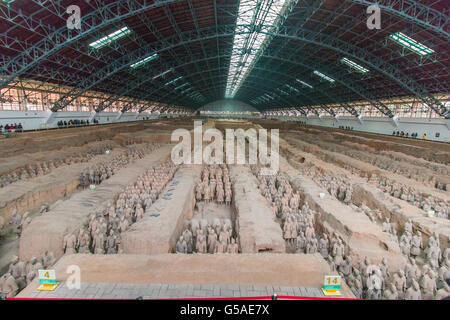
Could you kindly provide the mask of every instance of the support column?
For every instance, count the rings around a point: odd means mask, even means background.
[[[44,124],[48,125],[50,126],[54,121],[55,115],[56,117],[56,112],[51,111],[51,110],[48,109],[44,111],[45,113],[45,117]]]
[[[364,116],[360,115],[357,117],[357,121],[358,120],[360,124],[364,124],[363,119],[363,117]]]
[[[94,119],[97,112],[94,110],[92,111],[91,111],[88,119],[89,123],[93,123],[92,122]]]
[[[112,121],[115,122],[116,122],[120,120],[123,114],[123,112],[121,111],[119,111],[118,116]]]
[[[398,127],[399,123],[399,121],[398,116],[393,116],[395,117],[390,118],[392,122],[391,123],[395,128]]]

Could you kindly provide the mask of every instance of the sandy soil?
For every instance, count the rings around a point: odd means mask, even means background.
[[[199,204],[203,206],[203,213],[195,212],[192,218],[197,219],[206,219],[211,223],[215,218],[224,219],[228,219],[232,220],[233,216],[232,209],[233,211],[232,207],[225,204],[220,204],[213,202],[206,203],[206,204],[202,202],[203,203]]]

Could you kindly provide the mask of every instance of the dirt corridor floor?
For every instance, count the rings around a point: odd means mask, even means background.
[[[224,133],[227,129],[268,130],[269,146],[273,143],[270,129],[279,129],[279,167],[268,175],[268,164],[179,164],[172,161],[175,142],[170,141],[174,129],[185,128],[193,134],[193,118],[176,118],[29,133],[2,142],[0,150],[0,270],[18,290],[0,288],[20,297],[51,297],[37,294],[37,269],[54,269],[63,287],[68,276],[66,270],[69,265],[79,265],[83,284],[92,292],[109,288],[114,298],[126,293],[123,286],[150,286],[146,290],[167,286],[177,298],[192,294],[220,297],[235,297],[249,295],[248,286],[253,294],[266,294],[275,290],[291,295],[322,296],[321,289],[326,275],[341,276],[343,297],[375,299],[436,299],[450,290],[444,281],[450,274],[450,144],[445,144],[268,120],[204,119],[203,132],[212,127]],[[83,298],[84,292],[59,291],[65,297]],[[248,156],[252,140],[248,135],[244,143]],[[153,297],[160,298],[174,295],[162,294]]]

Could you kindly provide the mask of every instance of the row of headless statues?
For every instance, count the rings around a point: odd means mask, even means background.
[[[450,175],[450,169],[446,166],[439,163],[428,161],[423,161],[409,157],[406,159],[401,154],[388,151],[376,151],[371,148],[367,148],[362,145],[354,144],[350,147],[332,142],[328,142],[314,135],[303,135],[298,138],[322,149],[330,151],[334,154],[339,153],[372,165],[384,170],[415,180],[426,185],[435,187],[436,189],[448,191],[447,183],[445,177]],[[333,155],[326,152],[322,152],[317,148],[310,148],[297,144],[302,150],[317,156],[326,162],[334,162],[355,174],[361,177],[365,177],[373,181],[378,180],[378,176],[375,172],[366,173],[357,169],[349,163],[342,164]],[[407,160],[408,165],[405,165],[405,160]]]
[[[431,213],[438,218],[446,219],[450,219],[450,204],[446,201],[435,196],[417,191],[413,186],[408,186],[374,173],[367,175],[358,169],[349,166],[348,170],[361,177],[365,177],[368,183],[373,185],[385,193],[391,196],[402,200],[422,210],[427,214]],[[351,204],[353,189],[352,185],[346,176],[342,175],[334,175],[319,168],[312,164],[306,166],[301,168],[302,173],[311,177],[313,181],[327,190],[330,195],[350,206]]]
[[[25,166],[0,175],[0,188],[6,187],[6,186],[15,182],[22,181],[48,174],[54,169],[64,165],[68,165],[87,162],[89,161],[97,155],[104,154],[105,152],[113,150],[113,144],[110,142],[104,142],[91,147],[87,151],[63,157],[41,162],[37,162],[33,164],[28,164]],[[130,145],[142,142],[138,140],[129,140],[123,142],[123,145]],[[110,167],[115,168],[115,165]]]
[[[113,175],[121,168],[127,166],[132,162],[138,159],[142,159],[145,155],[159,148],[161,146],[158,144],[146,144],[144,147],[139,149],[133,146],[127,147],[125,152],[121,154],[116,156],[112,159],[106,162],[96,164],[92,166],[80,174],[79,181],[79,186],[84,189],[92,185],[98,185],[102,183],[102,181],[109,179]]]
[[[77,163],[89,162],[96,155],[105,153],[107,150],[111,150],[113,146],[112,144],[106,142],[90,148],[86,151],[82,153],[74,155],[36,163],[32,164],[28,164],[25,166],[4,174],[0,175],[0,187],[4,187],[15,182],[22,181],[41,176],[50,173],[54,169],[64,165],[69,165]]]

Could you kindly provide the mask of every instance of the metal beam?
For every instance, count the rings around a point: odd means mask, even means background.
[[[118,0],[104,6],[101,6],[96,10],[82,16],[81,31],[75,31],[68,29],[65,25],[49,34],[35,44],[31,45],[27,48],[19,55],[13,58],[1,67],[1,75],[6,78],[0,82],[0,88],[4,87],[18,76],[44,60],[60,50],[98,30],[115,22],[118,22],[142,12],[168,4],[183,1],[181,0],[153,0],[151,4],[147,1],[123,0]]]
[[[364,0],[344,0],[349,2],[356,3],[366,6],[370,6],[375,4],[379,6],[382,11],[392,14],[409,21],[415,25],[419,25],[429,30],[431,30],[443,36],[448,40],[450,35],[448,31],[450,24],[448,15],[444,13],[429,7],[426,5],[418,1],[408,0],[377,0],[376,2]]]
[[[365,50],[334,37],[307,30],[300,30],[287,26],[279,28],[278,32],[274,33],[268,33],[274,36],[286,39],[291,39],[319,45],[341,53],[350,55],[372,67],[404,88],[419,98],[433,109],[437,114],[443,115],[448,112],[447,108],[437,99],[415,81],[405,74],[399,69],[385,61],[381,57],[377,57]],[[142,4],[136,4],[133,8],[138,12],[144,12],[148,7],[144,10]],[[229,36],[231,33],[219,34],[215,33],[216,39],[225,36]],[[49,46],[49,52],[45,51],[44,53],[46,57],[51,56],[50,51],[56,49]],[[129,9],[124,11],[130,16],[136,14]],[[157,3],[162,3],[166,4],[174,1],[156,1],[153,5]],[[106,80],[102,79],[95,82],[90,88]],[[128,1],[117,1],[123,4]],[[65,47],[62,44],[60,48]],[[42,58],[39,55],[38,60]],[[110,16],[115,16],[108,13]],[[196,33],[201,32],[196,30]]]

